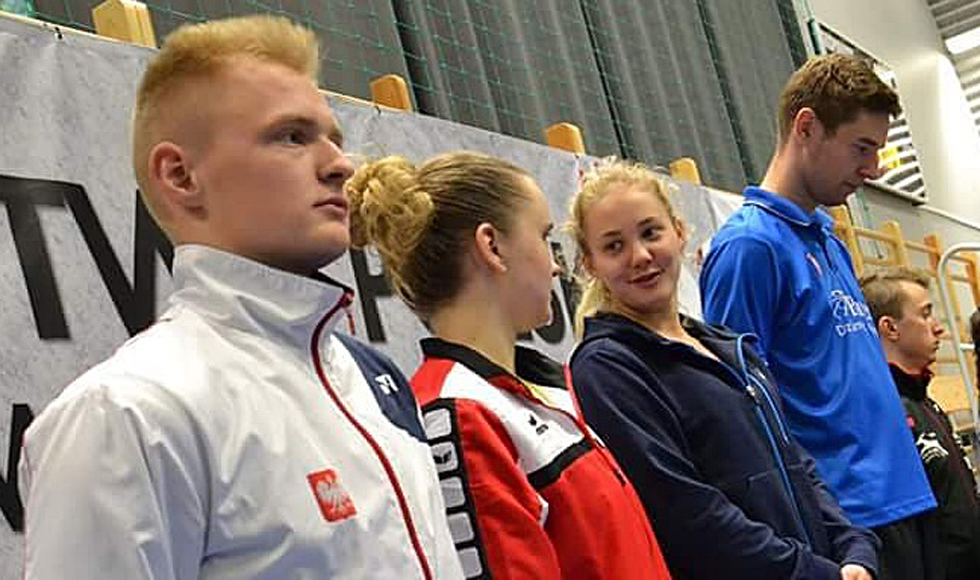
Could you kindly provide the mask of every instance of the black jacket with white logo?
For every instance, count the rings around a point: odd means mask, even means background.
[[[980,511],[973,474],[966,461],[965,456],[954,435],[951,424],[943,409],[926,394],[932,374],[927,373],[917,376],[909,375],[895,365],[889,365],[906,411],[908,421],[938,504],[939,537],[948,580],[975,580],[980,578]]]

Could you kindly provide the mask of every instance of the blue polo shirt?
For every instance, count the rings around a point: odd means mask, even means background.
[[[869,528],[888,524],[937,506],[917,452],[869,310],[864,301],[846,248],[832,233],[833,220],[819,208],[812,215],[785,198],[754,186],[745,189],[745,202],[715,235],[699,279],[705,320],[760,336],[759,349],[777,380],[792,433],[817,461],[818,469],[853,522]]]

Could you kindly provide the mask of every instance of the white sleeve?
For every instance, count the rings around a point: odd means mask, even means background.
[[[32,423],[25,435],[20,467],[21,494],[25,504],[25,580],[92,580],[117,579],[188,580],[197,579],[204,546],[206,519],[203,472],[188,415],[173,401],[140,384],[114,391],[98,385],[85,389],[73,391],[73,396],[57,400]]]
[[[465,578],[461,560],[448,525],[445,505],[440,482],[432,469],[432,474],[429,498],[430,517],[434,519],[435,533],[435,577],[439,580],[455,580]]]

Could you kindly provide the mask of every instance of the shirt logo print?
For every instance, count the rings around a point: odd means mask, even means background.
[[[336,472],[330,468],[322,471],[311,473],[306,475],[322,515],[328,522],[335,522],[349,518],[357,514],[353,501],[339,481]]]
[[[834,289],[830,294],[829,301],[832,314],[838,321],[834,328],[838,337],[843,337],[851,333],[865,331],[877,336],[871,317],[869,308],[865,304],[839,289]]]
[[[390,374],[383,374],[375,377],[375,381],[386,395],[390,395],[394,392],[399,391],[398,387],[393,378]]]

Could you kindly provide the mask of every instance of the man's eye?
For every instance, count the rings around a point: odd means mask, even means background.
[[[293,145],[302,145],[309,142],[309,138],[305,131],[298,129],[288,129],[280,133],[278,139],[281,142]]]
[[[871,155],[876,154],[876,150],[870,146],[864,145],[855,146],[857,152],[859,156],[863,157],[867,157]]]

